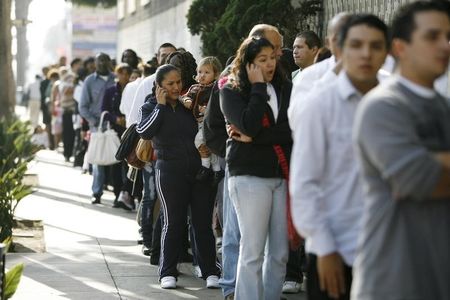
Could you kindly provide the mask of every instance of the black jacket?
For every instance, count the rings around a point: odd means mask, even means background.
[[[201,166],[200,155],[194,144],[194,140],[198,130],[198,125],[191,111],[186,108],[178,101],[174,108],[169,104],[165,105],[157,104],[155,96],[142,106],[140,116],[136,130],[143,139],[151,139],[157,156],[157,160],[156,169],[160,166],[162,162],[175,162],[179,168],[187,168],[190,173],[196,173]]]
[[[268,103],[269,97],[267,93],[267,85],[264,83],[256,83],[251,86],[251,90],[247,93],[239,90],[227,83],[220,91],[220,102],[221,108],[228,123],[232,124],[238,128],[242,133],[253,138],[252,143],[246,143],[238,142],[232,139],[227,140],[227,160],[229,171],[231,176],[243,175],[251,175],[265,178],[278,177],[283,177],[278,158],[273,148],[273,144],[279,144],[283,149],[288,160],[289,160],[292,146],[292,140],[291,133],[288,122],[287,112],[292,86],[289,81],[283,81],[282,86],[274,86],[277,94],[279,110],[276,124],[271,108]],[[264,128],[262,124],[262,118],[266,112],[271,123],[269,128]]]
[[[224,158],[226,153],[226,141],[228,137],[226,130],[226,125],[224,116],[220,108],[219,92],[218,83],[217,81],[212,89],[212,92],[205,112],[204,121],[203,132],[206,146],[215,154],[219,156]]]

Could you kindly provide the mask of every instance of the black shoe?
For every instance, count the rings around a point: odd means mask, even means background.
[[[148,256],[150,256],[151,252],[151,251],[150,247],[148,247],[145,245],[143,245],[142,247],[142,251],[141,249],[143,255]]]
[[[101,204],[101,200],[100,198],[102,197],[98,196],[94,196],[90,199],[92,200],[91,203],[92,204]]]
[[[186,252],[186,253],[180,255],[178,259],[178,262],[183,263],[192,263],[193,261],[193,256],[190,254]]]
[[[160,257],[159,253],[157,254],[151,254],[150,259],[150,264],[153,265],[158,266],[159,264],[159,255]]]
[[[127,204],[122,201],[118,201],[118,205],[119,207],[124,209],[128,211],[131,211],[132,209],[133,208],[127,205]]]
[[[137,239],[137,244],[139,245],[143,245],[143,239],[139,239],[138,241]]]
[[[213,179],[212,184],[213,186],[217,186],[224,177],[225,175],[224,170],[219,170],[221,171],[215,171],[213,174]]]
[[[212,170],[203,166],[201,166],[201,167],[197,174],[196,175],[196,180],[201,181],[207,181],[211,176],[213,172],[212,171]]]
[[[111,207],[116,208],[120,208],[121,206],[120,207],[119,202],[116,198],[113,203],[113,206]]]

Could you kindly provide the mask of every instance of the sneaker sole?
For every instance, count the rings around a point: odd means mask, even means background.
[[[119,201],[118,203],[118,207],[122,208],[128,211],[132,211],[132,208],[127,206],[124,202]]]

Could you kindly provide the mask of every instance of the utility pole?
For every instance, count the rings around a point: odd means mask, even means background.
[[[12,68],[11,41],[12,41],[11,30],[11,0],[1,0],[0,3],[0,81],[1,85],[0,92],[0,118],[5,117],[10,117],[14,111],[15,97],[15,86]]]
[[[15,26],[17,34],[16,35],[17,43],[16,66],[16,82],[18,89],[24,91],[26,83],[26,75],[28,64],[28,59],[29,55],[28,44],[26,36],[27,32],[27,25],[31,22],[27,19],[28,17],[28,11],[31,0],[15,0],[15,15],[16,19],[12,21],[14,26]]]

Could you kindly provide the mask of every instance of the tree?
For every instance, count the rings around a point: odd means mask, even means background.
[[[228,1],[208,0],[195,0],[192,4],[187,15],[187,24],[189,29],[192,34],[200,34],[202,43],[202,51],[204,55],[212,55],[216,56],[224,63],[229,56],[234,54],[239,45],[253,26],[259,23],[266,23],[276,26],[284,36],[285,45],[290,45],[298,32],[306,28],[306,21],[309,16],[314,16],[321,8],[322,1],[318,0],[306,0],[299,2],[295,8],[289,0],[232,0]]]
[[[11,45],[12,41],[11,28],[11,0],[2,0],[0,3],[0,72],[0,82],[1,86],[0,91],[0,119],[11,117],[14,111],[15,101],[15,85],[12,67],[12,60]]]

